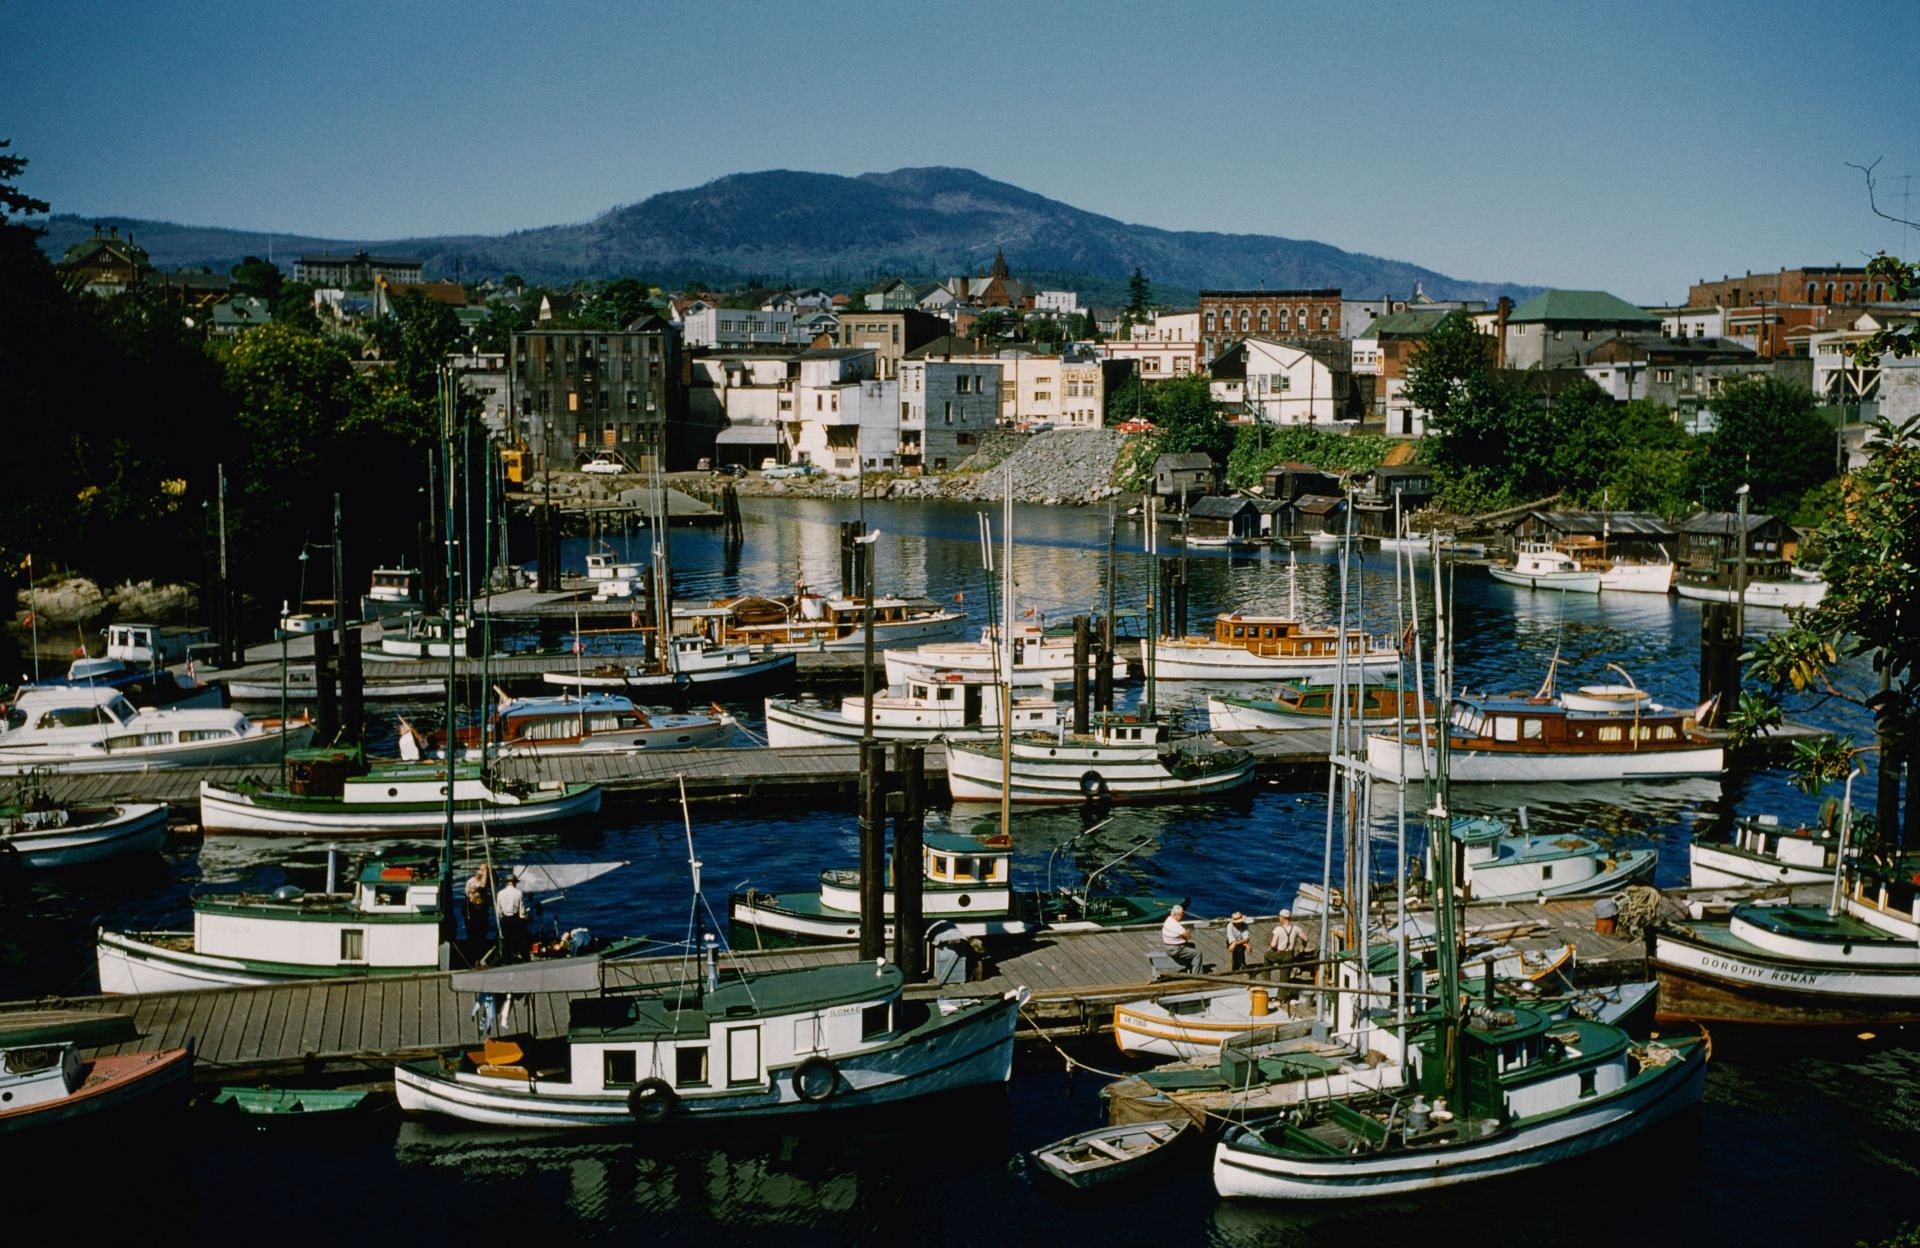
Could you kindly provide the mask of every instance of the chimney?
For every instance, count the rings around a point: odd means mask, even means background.
[[[1496,305],[1495,366],[1496,370],[1504,369],[1504,351],[1505,335],[1509,315],[1513,307],[1510,297],[1500,296]]]
[[[118,238],[118,233],[117,226],[109,226],[109,238]]]

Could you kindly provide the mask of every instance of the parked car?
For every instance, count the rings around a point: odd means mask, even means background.
[[[713,475],[720,477],[733,478],[743,478],[748,475],[748,471],[744,464],[722,464],[713,469]]]
[[[609,459],[594,459],[583,465],[580,470],[584,473],[600,475],[620,475],[626,472],[626,466],[617,460]]]
[[[1130,419],[1115,426],[1119,431],[1130,434],[1151,433],[1156,432],[1156,426],[1150,421],[1142,419]]]
[[[768,479],[799,478],[808,478],[822,473],[821,469],[811,463],[797,462],[784,465],[777,465],[764,471],[763,476]]]

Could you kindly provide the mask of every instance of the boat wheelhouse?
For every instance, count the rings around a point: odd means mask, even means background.
[[[1612,850],[1588,837],[1571,833],[1544,834],[1515,833],[1504,820],[1481,817],[1454,820],[1452,838],[1464,847],[1462,890],[1468,900],[1484,902],[1610,896],[1628,885],[1651,877],[1658,855],[1654,849]]]
[[[467,973],[453,978],[456,991],[597,993],[569,1000],[567,1035],[549,1040],[520,1037],[492,1040],[454,1060],[405,1064],[395,1067],[395,1092],[402,1110],[497,1125],[533,1128],[654,1127],[669,1122],[779,1117],[868,1107],[976,1087],[1002,1085],[1010,1078],[1015,1024],[1025,989],[987,998],[914,1000],[904,997],[905,974],[889,963],[834,965],[754,975],[720,969],[711,946],[705,979],[645,990],[601,991],[601,968],[595,959]]]
[[[910,678],[897,688],[874,694],[872,706],[873,734],[879,740],[930,741],[941,739],[983,739],[1000,735],[1002,696],[996,684],[969,679],[964,672],[940,672],[924,678]],[[765,705],[767,744],[779,748],[856,741],[864,737],[867,703],[863,694],[844,697],[836,709],[791,699],[767,699]],[[1061,726],[1061,707],[1039,690],[1015,690],[1011,702],[1011,727],[1014,732],[1053,732]]]
[[[625,696],[600,692],[503,699],[495,709],[486,745],[493,755],[547,755],[676,750],[726,745],[739,727],[732,715],[716,707],[686,713],[642,708]],[[458,738],[462,758],[476,758],[482,745],[478,726],[460,728]],[[445,757],[445,732],[431,735],[424,757]]]
[[[58,686],[27,689],[13,704],[5,731],[0,731],[0,775],[38,768],[56,772],[103,772],[260,763],[278,757],[283,737],[288,748],[305,747],[314,731],[310,721],[254,720],[232,709],[136,709],[121,691],[108,687]]]
[[[467,654],[469,623],[465,618],[457,618],[450,622],[447,617],[416,614],[401,617],[403,626],[399,634],[383,633],[380,642],[380,653],[386,657],[411,659],[448,658]]]
[[[960,938],[988,940],[1028,937],[1042,930],[1081,930],[1163,922],[1174,901],[1149,897],[1090,896],[1086,893],[1015,891],[1011,878],[1011,839],[928,833],[923,840],[921,902],[925,924],[947,923]],[[857,941],[860,934],[860,872],[856,869],[822,870],[817,891],[762,892],[750,889],[733,895],[730,907],[733,944],[740,949]],[[895,890],[889,877],[883,902],[888,940],[892,940]]]
[[[1814,828],[1803,824],[1784,826],[1775,815],[1736,819],[1730,838],[1714,841],[1693,840],[1688,846],[1691,886],[1695,888],[1809,884],[1832,880],[1839,859],[1840,841],[1830,828]]]
[[[1515,695],[1457,696],[1448,730],[1451,749],[1452,779],[1464,782],[1565,782],[1719,775],[1724,766],[1724,749],[1699,730],[1691,714],[1651,704],[1630,714],[1571,710],[1553,699]],[[1367,739],[1367,763],[1380,775],[1396,782],[1427,779],[1432,751],[1416,729],[1403,736],[1375,731]]]
[[[1598,571],[1584,570],[1575,558],[1547,543],[1522,541],[1515,544],[1512,564],[1506,565],[1488,565],[1487,572],[1497,581],[1526,588],[1558,590],[1581,593],[1599,593],[1601,577]]]
[[[954,801],[1000,801],[1003,790],[1003,772],[1011,771],[1010,800],[1024,803],[1135,802],[1194,798],[1229,792],[1254,780],[1254,758],[1242,748],[1174,747],[1165,723],[1145,721],[1131,714],[1107,713],[1095,716],[1090,733],[1022,734],[1004,744],[998,741],[950,742],[946,773]]]
[[[1142,644],[1142,660],[1149,660],[1155,680],[1212,680],[1331,679],[1343,666],[1351,679],[1394,672],[1399,665],[1399,653],[1387,638],[1370,637],[1362,630],[1347,630],[1343,655],[1338,629],[1308,626],[1288,617],[1224,614],[1216,617],[1213,636],[1163,637]]]
[[[1005,670],[1006,658],[991,629],[980,641],[929,642],[910,650],[888,650],[883,654],[888,685],[899,685],[915,677],[924,679],[954,671],[969,679],[984,682],[1008,680],[1015,684],[1062,684],[1073,680],[1074,647],[1071,634],[1062,635],[1036,627],[1016,626],[1011,635],[1011,666]],[[1126,680],[1128,673],[1126,658],[1117,652],[1111,659],[1111,674],[1114,681]]]
[[[424,605],[421,593],[421,573],[417,568],[394,567],[376,567],[371,574],[369,591],[361,597],[360,618],[367,621],[381,621],[420,613]]]
[[[370,767],[357,749],[321,749],[288,754],[285,789],[272,789],[261,783],[229,785],[200,782],[201,823],[204,832],[279,835],[379,835],[440,830],[447,817],[449,770],[453,776],[452,813],[454,828],[522,826],[597,813],[602,796],[598,785],[551,780],[531,781],[502,777],[475,763],[415,762],[385,763]]]

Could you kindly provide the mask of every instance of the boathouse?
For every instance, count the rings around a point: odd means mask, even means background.
[[[1684,518],[1677,526],[1680,545],[1675,560],[1685,566],[1697,568],[1714,568],[1739,557],[1737,538],[1739,516],[1737,512],[1701,512]],[[1794,559],[1798,548],[1798,537],[1794,529],[1783,520],[1759,512],[1746,515],[1748,557],[1755,560]]]
[[[1211,457],[1203,452],[1161,454],[1155,459],[1153,469],[1153,492],[1160,497],[1170,499],[1195,498],[1213,493],[1216,484],[1217,470]]]
[[[1194,538],[1225,538],[1250,540],[1261,535],[1261,512],[1254,500],[1243,497],[1205,497],[1194,502],[1189,508],[1187,534]]]
[[[1674,528],[1652,513],[1625,511],[1532,511],[1515,518],[1508,527],[1515,541],[1537,541],[1555,545],[1604,546],[1606,554],[1631,559],[1659,560],[1664,556],[1679,562]]]

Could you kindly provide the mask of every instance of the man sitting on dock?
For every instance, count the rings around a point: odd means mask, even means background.
[[[1162,942],[1165,952],[1185,971],[1190,973],[1196,970],[1199,956],[1197,947],[1192,940],[1192,929],[1184,922],[1185,912],[1183,905],[1175,904],[1162,926]]]

